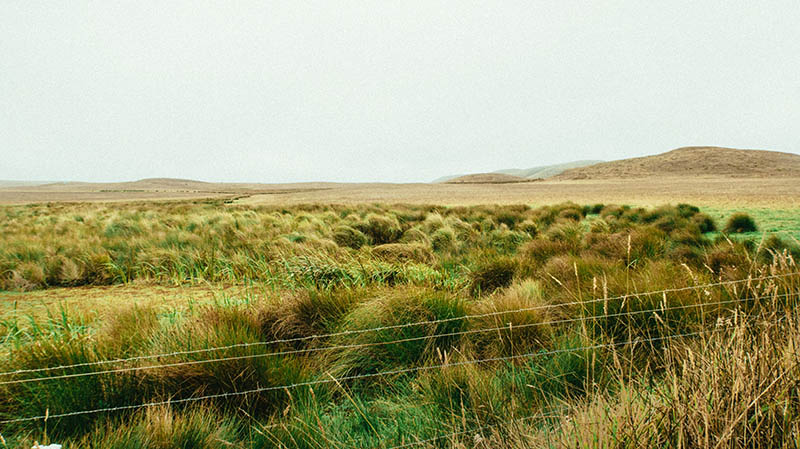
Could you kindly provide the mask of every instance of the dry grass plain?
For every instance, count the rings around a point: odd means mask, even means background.
[[[236,203],[246,205],[313,204],[357,204],[384,203],[435,204],[453,206],[487,204],[518,204],[545,205],[571,201],[581,204],[598,203],[614,203],[647,206],[669,203],[687,202],[701,206],[736,208],[753,207],[790,209],[800,207],[800,178],[787,177],[773,178],[735,178],[720,176],[716,177],[668,177],[640,179],[556,180],[498,184],[356,183],[240,184],[217,184],[197,183],[181,188],[149,184],[125,183],[124,189],[118,184],[68,184],[23,188],[0,189],[0,204],[24,204],[54,202],[104,202],[199,199],[206,198],[226,198]]]
[[[688,202],[700,206],[741,207],[768,207],[791,208],[800,207],[800,178],[745,178],[710,177],[704,178],[615,179],[605,180],[550,181],[498,184],[343,184],[331,188],[278,195],[258,194],[239,199],[238,204],[296,204],[309,203],[344,204],[377,203],[440,204],[453,206],[488,204],[516,204],[547,205],[570,201],[580,204],[603,203],[612,203],[648,206],[670,203]]]

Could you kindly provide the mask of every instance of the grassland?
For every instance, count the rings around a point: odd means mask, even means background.
[[[359,204],[254,205],[205,200],[189,202],[4,206],[0,210],[0,351],[0,400],[0,421],[44,415],[49,419],[4,423],[0,431],[7,448],[55,441],[70,448],[227,448],[418,447],[489,448],[512,447],[797,447],[800,442],[800,326],[797,303],[800,298],[796,209],[749,209],[760,231],[736,235],[721,231],[736,208],[724,204],[700,209],[686,204],[645,208],[612,205],[567,203],[533,208],[523,205],[457,207]],[[71,412],[118,407],[122,410],[58,417]],[[654,294],[636,294],[680,287],[687,289]],[[145,408],[126,406],[164,402]]]
[[[549,180],[521,183],[493,184],[354,184],[338,185],[332,188],[278,195],[268,194],[256,194],[240,198],[236,203],[249,205],[326,204],[387,204],[401,203],[422,205],[429,204],[440,204],[450,206],[469,206],[487,204],[527,204],[539,206],[557,204],[570,201],[580,204],[610,203],[652,207],[664,204],[684,202],[701,206],[733,208],[750,207],[792,209],[800,209],[800,178],[752,178],[734,179],[727,177],[680,177],[668,178],[659,177],[642,179],[608,179],[567,181]]]
[[[789,177],[673,176],[652,176],[644,178],[565,180],[538,180],[534,182],[495,184],[434,184],[418,183],[404,184],[368,183],[226,184],[137,181],[132,183],[116,183],[102,184],[74,183],[34,187],[0,188],[0,204],[41,204],[49,202],[112,202],[219,199],[250,206],[276,206],[313,204],[326,205],[413,204],[417,205],[470,206],[490,204],[526,204],[539,206],[557,204],[570,201],[580,204],[611,203],[648,207],[683,202],[705,207],[800,209],[800,176]]]

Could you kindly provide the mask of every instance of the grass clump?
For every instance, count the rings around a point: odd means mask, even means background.
[[[434,251],[441,253],[455,250],[456,246],[456,234],[450,227],[442,227],[433,232],[431,236],[431,243]]]
[[[436,351],[448,351],[459,343],[459,336],[431,337],[440,334],[448,334],[466,329],[466,320],[457,319],[467,314],[467,307],[462,299],[447,293],[422,291],[412,289],[393,292],[375,298],[364,303],[344,318],[342,329],[349,331],[390,327],[383,330],[362,333],[348,339],[349,343],[366,345],[351,349],[346,349],[335,355],[334,370],[339,374],[372,373],[396,368],[400,366],[412,366],[423,364],[436,356]],[[425,324],[405,326],[407,323],[426,322]],[[443,322],[429,323],[427,321],[448,320]],[[396,340],[407,340],[395,343],[389,343]],[[373,382],[381,382],[385,379],[378,379]]]
[[[180,411],[174,410],[167,406],[160,406],[146,409],[132,417],[129,421],[113,420],[97,426],[90,435],[84,437],[75,442],[75,447],[98,449],[168,449],[177,448],[222,449],[237,446],[240,436],[240,426],[229,417],[202,406]]]
[[[717,231],[717,226],[715,221],[708,214],[702,213],[696,213],[692,218],[693,223],[696,225],[701,233],[708,233]]]
[[[543,297],[543,292],[539,284],[532,280],[526,280],[520,283],[515,284],[484,299],[473,306],[472,313],[476,315],[485,315],[470,320],[470,328],[479,330],[488,329],[499,329],[491,332],[480,332],[470,335],[469,339],[474,352],[488,358],[530,352],[547,346],[552,336],[552,329],[548,322],[553,320],[557,316],[552,309],[543,308],[547,303]]]
[[[427,264],[433,263],[434,255],[429,246],[419,243],[390,243],[376,246],[372,248],[372,254],[383,260],[400,263],[413,262]]]
[[[403,231],[397,219],[389,216],[374,214],[369,214],[364,221],[355,225],[357,229],[367,236],[372,244],[378,245],[396,242],[402,236]]]
[[[470,272],[471,286],[472,294],[479,295],[483,293],[491,293],[499,288],[506,287],[511,284],[517,269],[517,262],[513,258],[505,257],[498,257],[486,261]]]
[[[257,321],[261,331],[268,340],[276,339],[281,340],[303,338],[328,333],[334,331],[340,320],[354,309],[364,298],[365,291],[358,289],[324,290],[309,289],[285,295],[280,301],[265,306],[259,307]],[[296,347],[305,346],[309,342],[300,342],[291,346]]]
[[[343,225],[337,227],[334,231],[333,240],[337,245],[354,249],[358,249],[367,244],[368,239],[362,232],[349,226]]]
[[[728,220],[724,229],[725,233],[738,233],[757,232],[757,227],[755,221],[749,214],[741,212],[732,215]]]

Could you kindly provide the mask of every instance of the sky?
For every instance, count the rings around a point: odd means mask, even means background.
[[[800,152],[800,1],[783,1],[483,1],[248,1],[57,1],[7,0],[0,2],[0,180],[120,181],[157,177],[246,182],[365,181],[407,182],[428,181],[444,175],[530,167],[586,159],[610,160],[653,154],[688,145],[712,145]]]

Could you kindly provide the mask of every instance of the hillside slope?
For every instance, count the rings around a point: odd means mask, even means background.
[[[494,184],[511,183],[526,182],[530,181],[529,179],[513,175],[496,173],[482,173],[478,174],[471,174],[458,177],[445,181],[448,184]]]
[[[43,183],[24,183],[16,182],[7,186],[0,184],[0,190],[8,192],[54,192],[65,193],[72,192],[76,193],[97,192],[141,192],[212,193],[248,193],[268,191],[281,191],[329,188],[336,183],[316,182],[307,182],[283,184],[210,182],[185,179],[169,178],[148,178],[134,181],[114,182],[65,182]]]
[[[515,176],[530,179],[545,179],[559,174],[569,169],[588,166],[599,163],[604,161],[596,160],[580,160],[566,163],[540,166],[524,169],[506,169],[494,171],[486,174],[502,174]],[[439,183],[448,182],[457,178],[470,175],[458,174],[460,175],[454,175],[444,176],[436,179],[431,183]]]
[[[543,179],[558,175],[569,169],[584,167],[594,165],[604,161],[598,160],[581,160],[560,164],[541,166],[525,169],[507,169],[494,171],[493,173],[507,174],[530,179]]]
[[[0,188],[26,187],[30,187],[53,183],[53,181],[28,181],[6,180],[0,180]]]
[[[559,180],[630,178],[698,176],[747,177],[800,177],[800,155],[766,150],[746,150],[718,147],[684,147],[657,155],[600,163],[587,167],[570,169],[552,178]]]

